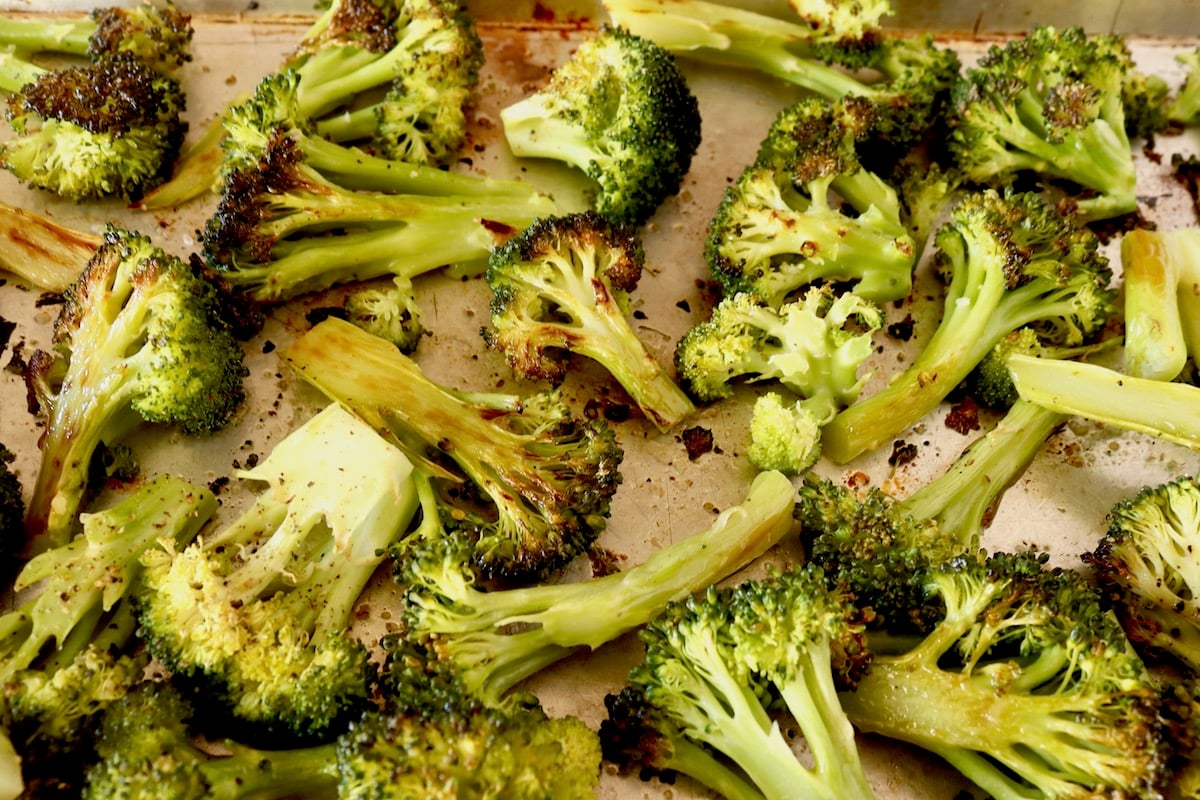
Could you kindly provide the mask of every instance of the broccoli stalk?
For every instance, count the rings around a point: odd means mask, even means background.
[[[467,689],[490,705],[512,705],[511,689],[524,679],[575,652],[597,648],[655,617],[667,604],[701,590],[743,568],[792,531],[793,487],[781,473],[764,471],[755,478],[742,502],[723,511],[707,529],[659,550],[637,567],[591,580],[494,591],[482,590],[469,565],[471,542],[460,536],[435,537],[402,556],[395,579],[405,587],[403,639],[424,648],[461,678]]]
[[[0,148],[0,164],[25,183],[75,201],[113,196],[135,198],[167,177],[172,161],[180,149],[187,126],[179,117],[186,103],[180,84],[126,53],[113,56],[95,64],[50,70],[35,65],[10,52],[0,52],[0,91],[7,92],[7,118],[15,135]]]
[[[637,225],[646,222],[665,199],[677,193],[701,138],[698,105],[673,57],[655,43],[618,28],[605,27],[579,45],[574,54],[554,71],[547,86],[501,110],[500,118],[510,150],[517,157],[555,159],[582,171],[597,185],[594,209],[620,223]]]
[[[1195,671],[1200,671],[1200,608],[1195,587],[1200,586],[1200,564],[1195,556],[1197,539],[1200,535],[1200,484],[1191,476],[1182,476],[1168,483],[1145,487],[1132,497],[1120,501],[1110,510],[1108,530],[1093,552],[1083,554],[1083,560],[1093,569],[1097,579],[1114,600],[1123,627],[1135,645],[1171,654]]]
[[[1120,249],[1124,280],[1125,354],[1124,370],[1130,375],[1139,378],[1168,381],[1179,377],[1193,353],[1200,352],[1200,301],[1195,290],[1200,278],[1200,258],[1195,254],[1200,243],[1200,228],[1183,228],[1169,231],[1138,229],[1127,232],[1122,238]]]
[[[997,800],[1107,796],[1159,797],[1167,780],[1165,740],[1156,709],[1159,690],[1110,612],[1104,610],[1092,587],[1076,572],[1044,569],[1038,556],[997,554],[984,561],[960,559],[925,570],[916,580],[927,591],[928,603],[941,609],[938,619],[911,648],[895,655],[878,653],[853,691],[840,692],[841,705],[856,728],[913,743],[943,758]]]
[[[606,523],[610,499],[619,484],[622,452],[609,425],[601,420],[584,420],[573,415],[557,393],[549,392],[522,399],[505,395],[459,393],[435,384],[395,346],[344,321],[330,317],[297,339],[285,354],[286,361],[299,375],[389,438],[455,496],[444,496],[443,520],[450,529],[466,529],[475,542],[475,560],[489,577],[521,582],[542,577],[589,549]]]
[[[839,413],[822,431],[825,453],[841,464],[884,443],[934,409],[1009,332],[1032,325],[1043,339],[1053,344],[1078,345],[1102,329],[1112,309],[1113,292],[1107,287],[1111,274],[1093,233],[1034,193],[1020,193],[1003,196],[991,190],[967,196],[951,212],[950,221],[937,232],[938,266],[949,282],[939,326],[908,368],[877,393]]]
[[[99,60],[118,53],[130,53],[143,62],[165,72],[173,70],[192,60],[189,51],[193,33],[189,15],[179,10],[168,0],[156,2],[145,0],[134,8],[96,7],[87,16],[61,17],[40,15],[36,18],[19,18],[10,15],[0,19],[0,45],[25,53],[50,52]]]
[[[801,796],[815,798],[875,797],[862,770],[852,728],[839,706],[837,688],[857,681],[870,658],[865,646],[864,628],[848,596],[828,589],[820,570],[805,569],[744,583],[730,590],[709,589],[705,596],[673,603],[640,634],[646,646],[644,660],[630,671],[629,682],[653,711],[642,717],[652,726],[665,719],[679,731],[661,730],[663,736],[681,736],[728,759],[767,800]],[[795,718],[816,764],[810,768],[797,759],[780,723],[768,711],[777,702]],[[602,722],[602,743],[611,735],[622,735],[629,719]],[[704,772],[695,776],[700,781],[713,773]],[[734,797],[755,796],[742,791]]]
[[[46,418],[40,465],[26,515],[29,555],[69,541],[77,513],[84,501],[92,458],[101,446],[113,447],[142,421],[171,424],[190,434],[214,431],[228,422],[243,398],[243,351],[220,318],[215,289],[181,260],[156,247],[144,235],[109,226],[100,247],[64,296],[64,303],[54,324],[53,351],[36,350],[29,360],[25,376],[30,395]]]
[[[44,216],[0,202],[0,270],[9,272],[43,290],[59,293],[66,291],[101,245],[103,238],[65,227]]]
[[[1167,116],[1169,120],[1186,125],[1200,123],[1200,46],[1193,50],[1177,55],[1176,59],[1185,69],[1184,79],[1175,96],[1167,105]]]
[[[145,555],[144,589],[137,595],[139,620],[149,649],[168,669],[241,719],[261,725],[267,733],[304,737],[321,736],[362,708],[368,695],[370,672],[366,648],[348,632],[356,602],[390,546],[403,536],[418,507],[420,495],[411,462],[368,427],[336,405],[327,407],[275,446],[268,458],[240,477],[267,485],[234,521],[183,550],[163,546]]]
[[[629,293],[635,289],[644,267],[644,252],[635,231],[591,211],[566,216],[541,218],[493,251],[485,275],[492,292],[491,327],[482,332],[488,345],[504,353],[510,366],[523,377],[561,382],[568,370],[563,354],[577,353],[599,362],[617,381],[659,430],[668,431],[695,410],[693,404],[641,342],[626,315]]]

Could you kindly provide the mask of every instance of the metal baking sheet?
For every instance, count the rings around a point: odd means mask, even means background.
[[[797,97],[795,91],[754,75],[684,63],[703,115],[703,141],[681,193],[667,201],[643,232],[649,267],[633,297],[638,335],[659,358],[668,363],[675,343],[690,325],[706,317],[713,299],[702,254],[705,227],[726,185],[748,164],[777,109]],[[1076,420],[1054,436],[1000,506],[984,542],[991,549],[1034,547],[1049,552],[1054,562],[1074,566],[1104,530],[1104,515],[1113,503],[1141,486],[1200,469],[1200,455],[1187,449]],[[654,550],[704,529],[719,510],[739,501],[754,472],[744,457],[751,390],[700,411],[684,424],[712,431],[715,449],[691,460],[678,431],[664,435],[639,417],[615,424],[626,452],[624,476],[602,544],[632,566]],[[475,3],[488,58],[472,114],[471,139],[457,170],[524,179],[554,194],[565,212],[585,207],[584,181],[558,164],[516,161],[506,152],[497,111],[537,87],[601,17],[593,3]],[[323,404],[321,398],[282,367],[278,353],[306,325],[305,312],[330,300],[314,295],[276,309],[260,336],[247,344],[250,370],[248,401],[235,425],[215,436],[194,440],[158,429],[140,433],[135,447],[146,474],[172,470],[200,483],[225,476],[259,456]],[[307,1],[260,5],[226,0],[195,8],[194,60],[182,70],[194,133],[236,95],[251,89],[298,39],[311,18]],[[487,315],[488,290],[481,280],[436,273],[417,281],[426,323],[433,335],[423,342],[416,358],[434,379],[459,389],[528,392],[544,387],[515,379],[499,356],[484,349],[478,332]],[[133,212],[117,201],[72,205],[22,188],[6,173],[0,175],[0,200],[45,214],[66,225],[97,233],[111,220],[142,231],[184,258],[197,249],[196,232],[214,206],[212,197],[166,213]],[[631,635],[592,654],[571,658],[547,670],[530,683],[551,714],[576,714],[595,727],[603,716],[603,694],[618,689],[639,651]],[[978,432],[962,435],[946,427],[943,407],[902,436],[917,447],[917,458],[897,468],[889,464],[890,452],[873,452],[847,465],[819,464],[821,475],[875,485],[902,497],[947,466]],[[908,747],[862,737],[863,760],[877,794],[887,800],[949,800],[966,786],[949,767]],[[1142,211],[1162,228],[1196,225],[1190,202],[1169,175],[1170,152],[1200,152],[1195,135],[1158,138],[1152,157],[1138,149]],[[991,34],[1040,21],[1026,9],[1002,26],[984,4],[913,4],[910,27],[924,29],[944,20],[944,40],[970,61],[992,41]],[[0,317],[17,325],[0,354],[6,367],[48,344],[56,307],[11,276],[0,276]],[[937,287],[923,268],[912,303],[888,309],[897,320],[911,312],[917,321],[915,339],[903,345],[881,335],[864,396],[899,371],[933,329]],[[36,471],[38,424],[25,410],[25,388],[13,368],[0,371],[0,440],[19,453],[18,471],[29,488]],[[1148,26],[1129,40],[1139,64],[1176,84],[1181,72],[1172,57],[1195,43]],[[691,798],[708,796],[683,779],[671,787],[605,771],[601,798]],[[1163,3],[1157,14],[1130,15],[1128,2],[1080,22],[1110,28],[1140,22],[1182,32],[1176,12],[1191,22],[1190,4]],[[591,399],[621,400],[619,391],[601,371],[583,364],[565,383],[566,396],[580,408]],[[382,580],[365,601],[367,624],[382,628],[390,625],[396,596]],[[1079,4],[1037,4],[1059,25]],[[246,494],[235,483],[224,495],[228,512]],[[793,545],[770,555],[777,562],[801,557]],[[21,13],[47,9],[46,3],[9,3]],[[904,3],[892,26],[905,28]],[[582,566],[565,579],[586,577]],[[88,7],[71,1],[58,7]]]

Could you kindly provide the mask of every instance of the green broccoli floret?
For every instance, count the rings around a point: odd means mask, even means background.
[[[1167,381],[1177,378],[1195,353],[1200,353],[1200,300],[1195,289],[1200,280],[1200,228],[1183,228],[1172,230],[1135,229],[1122,236],[1120,249],[1124,286],[1125,352],[1124,371],[1134,377]]]
[[[1186,125],[1200,123],[1200,46],[1193,50],[1179,54],[1176,59],[1183,67],[1185,71],[1183,81],[1167,107],[1167,115],[1170,120]]]
[[[268,458],[240,476],[266,485],[236,519],[183,550],[166,545],[144,555],[143,587],[137,595],[138,618],[149,649],[181,682],[194,686],[199,696],[273,736],[321,737],[362,710],[369,695],[372,668],[365,646],[348,631],[357,600],[384,557],[385,550],[404,536],[419,506],[418,476],[405,456],[355,417],[333,404],[276,444]]]
[[[752,483],[743,502],[724,510],[707,529],[660,549],[639,566],[591,580],[487,591],[470,566],[472,543],[460,533],[433,537],[402,554],[397,566],[396,579],[405,589],[403,633],[393,639],[392,647],[411,646],[429,652],[429,658],[457,675],[469,691],[487,704],[508,707],[526,698],[509,691],[524,679],[577,651],[595,649],[655,617],[667,604],[702,590],[743,568],[792,531],[793,486],[778,472],[761,472]]]
[[[15,135],[0,148],[0,164],[22,182],[75,201],[114,196],[136,198],[168,177],[187,129],[180,116],[186,102],[180,83],[127,54],[119,54],[89,65],[50,70],[27,62],[11,52],[0,52],[0,91],[7,92],[7,120]]]
[[[22,484],[19,477],[11,465],[17,456],[0,443],[0,558],[6,563],[11,563],[24,547],[25,537],[24,519],[25,515],[25,503]]]
[[[904,299],[911,289],[916,246],[901,216],[901,205],[895,189],[860,164],[855,147],[873,124],[874,116],[871,105],[856,97],[834,104],[810,97],[781,111],[764,140],[757,158],[726,191],[710,223],[704,252],[711,270],[726,295],[752,291],[776,307],[799,289],[823,281],[853,281],[855,292],[865,298],[878,301]]]
[[[411,281],[403,276],[396,276],[389,287],[366,286],[355,289],[345,298],[344,305],[347,320],[371,334],[392,342],[405,354],[413,353],[426,332],[420,320],[420,314]]]
[[[739,790],[733,797],[874,798],[859,760],[853,729],[838,705],[838,688],[853,687],[869,663],[864,626],[848,594],[828,588],[820,570],[805,568],[745,583],[731,589],[710,588],[705,596],[674,603],[640,632],[645,648],[644,660],[630,671],[628,679],[635,693],[625,693],[622,703],[606,702],[622,716],[602,722],[600,734],[607,756],[626,768],[666,766],[683,771],[694,764],[700,767],[695,780],[721,780],[710,788],[755,788],[759,794]],[[816,764],[807,767],[796,756],[774,710],[781,707],[792,714]],[[656,743],[650,753],[631,751],[627,745],[639,723],[650,728],[643,736]],[[706,752],[732,766],[713,773]],[[665,748],[683,752],[681,758],[655,756]],[[700,748],[701,754],[689,756],[691,748]],[[649,708],[639,712],[639,701]]]
[[[457,392],[434,383],[395,346],[344,321],[330,317],[299,337],[285,353],[286,362],[305,380],[352,411],[399,446],[411,460],[437,480],[444,504],[443,521],[449,529],[466,529],[475,540],[475,561],[488,577],[523,582],[545,576],[589,549],[607,522],[610,499],[619,484],[622,451],[611,428],[602,419],[586,420],[574,415],[555,391],[522,398],[507,395]]]
[[[628,317],[629,296],[641,278],[645,256],[635,229],[615,222],[595,211],[541,218],[491,253],[485,277],[492,291],[490,327],[482,332],[489,346],[503,352],[510,366],[522,377],[560,382],[567,374],[569,354],[578,354],[598,362],[616,379],[643,412],[661,430],[668,431],[695,410],[690,400],[641,342]]]
[[[1200,606],[1197,602],[1200,570],[1196,544],[1200,539],[1200,484],[1192,476],[1181,476],[1167,483],[1142,488],[1136,495],[1118,502],[1109,513],[1109,528],[1093,552],[1082,556],[1113,601],[1126,632],[1135,645],[1175,656],[1192,670],[1200,673]]]
[[[1028,172],[1069,181],[1090,193],[1076,201],[1079,213],[1089,220],[1108,218],[1137,211],[1136,178],[1132,150],[1126,128],[1123,88],[1130,61],[1119,36],[1090,36],[1077,26],[1059,30],[1051,26],[1036,26],[1024,36],[992,47],[955,87],[947,147],[968,179],[991,185],[1006,185],[1020,174]]]
[[[29,359],[25,376],[30,395],[45,418],[40,464],[26,515],[29,554],[67,543],[74,529],[76,515],[84,502],[92,458],[102,445],[112,448],[143,421],[173,425],[190,435],[214,431],[228,423],[243,399],[244,353],[223,319],[216,289],[182,260],[163,251],[141,234],[109,225],[102,244],[66,293],[53,328],[53,350],[37,350]]]
[[[989,190],[968,195],[951,211],[950,220],[936,232],[937,266],[948,285],[939,325],[907,369],[880,391],[839,413],[822,431],[825,454],[841,464],[882,445],[936,407],[1006,335],[1024,326],[1033,326],[1047,344],[1073,346],[1081,344],[1102,330],[1112,311],[1114,292],[1108,287],[1111,273],[1095,234],[1037,193],[1002,194]]]
[[[501,110],[500,118],[509,148],[516,157],[555,159],[582,171],[597,185],[594,209],[617,222],[636,225],[646,222],[665,199],[677,193],[701,139],[699,106],[673,56],[654,42],[607,25],[580,44],[571,57],[554,71],[547,86]]]
[[[39,214],[0,202],[0,271],[12,273],[36,287],[50,292],[61,293],[67,290],[102,243],[102,237],[69,228]]]
[[[859,730],[906,741],[940,756],[994,798],[1160,797],[1166,786],[1168,749],[1159,717],[1159,687],[1130,645],[1114,616],[1105,609],[1093,587],[1075,571],[1046,569],[1040,556],[997,554],[986,559],[960,558],[904,578],[924,588],[930,608],[941,607],[936,620],[914,644],[895,653],[879,652],[874,634],[867,639],[876,656],[854,690],[838,694],[846,715]]]
[[[711,402],[732,396],[737,378],[777,381],[806,400],[806,406],[819,425],[828,421],[839,409],[854,401],[867,377],[858,375],[859,367],[872,352],[872,333],[882,325],[883,314],[879,307],[851,292],[836,294],[830,287],[813,287],[799,300],[784,304],[777,311],[752,294],[739,294],[723,299],[713,310],[709,320],[692,325],[676,346],[675,363],[686,391],[701,402]]]
[[[139,60],[164,72],[170,72],[191,60],[190,48],[193,34],[190,15],[176,8],[170,0],[145,0],[134,7],[96,7],[86,16],[72,16],[40,15],[36,18],[19,18],[11,16],[0,18],[0,44],[23,53],[56,53],[89,58],[96,62],[118,53],[129,53]]]
[[[18,603],[0,618],[0,694],[9,731],[23,760],[26,778],[32,782],[48,774],[64,781],[78,766],[77,753],[83,752],[91,717],[142,680],[149,658],[134,647],[135,624],[129,600],[141,578],[140,555],[161,540],[187,544],[218,507],[212,493],[173,476],[160,476],[144,484],[108,509],[83,515],[83,531],[70,542],[32,558],[19,573],[14,588],[21,593]]]
[[[746,457],[758,470],[777,470],[791,476],[802,474],[812,467],[820,459],[820,422],[806,407],[804,399],[787,404],[777,392],[768,392],[755,400],[750,423],[750,443]]]
[[[951,49],[938,47],[932,36],[886,36],[876,27],[880,16],[891,9],[882,3],[817,2],[804,5],[827,12],[825,23],[813,25],[811,19],[786,20],[706,0],[605,0],[604,5],[614,23],[657,43],[681,58],[697,59],[717,65],[754,70],[807,89],[831,101],[854,95],[872,101],[882,113],[876,134],[894,150],[904,151],[923,138],[937,121],[960,68],[958,56]]]

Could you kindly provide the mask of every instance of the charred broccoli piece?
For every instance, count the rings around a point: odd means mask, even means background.
[[[358,287],[347,295],[344,305],[347,320],[371,334],[392,342],[405,354],[413,354],[426,331],[420,320],[420,313],[411,281],[403,276],[396,276],[389,287],[368,286]]]
[[[103,242],[102,237],[71,229],[39,214],[0,202],[0,271],[10,272],[40,289],[60,293],[65,292],[75,280]]]
[[[21,480],[11,465],[16,459],[16,455],[5,446],[0,443],[0,557],[9,563],[24,549],[25,535],[24,519],[25,515],[25,502]]]

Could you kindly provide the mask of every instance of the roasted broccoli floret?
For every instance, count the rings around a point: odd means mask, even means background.
[[[1183,81],[1167,107],[1167,115],[1170,120],[1187,125],[1200,122],[1200,46],[1195,49],[1178,55],[1176,59],[1183,67],[1185,71]]]
[[[0,202],[0,270],[12,273],[40,289],[61,294],[78,278],[80,273],[102,243],[102,237],[71,229],[39,214]]]
[[[24,183],[76,201],[113,196],[135,198],[167,178],[187,128],[180,116],[186,101],[179,83],[128,54],[120,54],[89,65],[51,70],[34,65],[11,52],[0,52],[0,91],[8,93],[6,116],[15,135],[0,148],[0,164]]]
[[[595,649],[653,618],[669,603],[700,591],[742,569],[793,530],[794,488],[779,472],[762,472],[755,479],[742,502],[724,510],[708,528],[657,551],[638,566],[590,580],[486,591],[470,565],[473,543],[460,532],[432,537],[400,555],[395,578],[404,588],[403,633],[394,637],[392,647],[411,646],[429,653],[428,660],[442,664],[461,679],[468,690],[487,704],[507,707],[525,701],[525,696],[510,691],[522,680],[577,651]]]
[[[1200,563],[1196,545],[1200,538],[1200,484],[1192,476],[1181,476],[1169,482],[1142,488],[1136,495],[1120,501],[1110,510],[1108,530],[1093,552],[1082,556],[1113,601],[1126,633],[1136,645],[1175,656],[1192,670],[1200,673],[1200,606],[1197,602],[1198,570]]]
[[[1200,282],[1200,228],[1182,228],[1171,230],[1134,229],[1122,237],[1120,249],[1124,288],[1124,371],[1133,377],[1169,381],[1178,377],[1194,354],[1200,353],[1200,299],[1194,289]]]
[[[847,594],[828,588],[820,570],[801,568],[723,590],[711,587],[704,596],[674,603],[643,629],[644,659],[628,673],[632,691],[606,703],[612,715],[602,723],[600,733],[606,756],[625,769],[676,769],[717,790],[735,790],[731,798],[873,798],[860,762],[852,728],[838,702],[838,688],[852,688],[870,662],[862,620]],[[781,707],[791,713],[816,763],[807,767],[796,756],[776,711]],[[628,747],[639,739],[651,742],[649,751]],[[712,760],[731,765],[712,771]],[[700,767],[695,774],[685,772],[694,765]]]
[[[645,256],[637,231],[592,211],[563,216],[543,217],[491,252],[485,279],[492,291],[490,326],[482,332],[489,346],[503,352],[511,368],[526,378],[559,382],[567,375],[569,354],[579,354],[598,362],[618,381],[649,420],[662,430],[669,430],[695,410],[690,400],[642,343],[628,317],[628,297],[641,278]]]
[[[383,287],[371,286],[360,287],[350,292],[345,299],[344,308],[347,320],[371,334],[392,342],[405,354],[413,354],[426,331],[420,320],[420,312],[410,279],[397,275],[390,286]]]
[[[1114,616],[1104,608],[1094,588],[1075,571],[1044,568],[1044,558],[1029,554],[995,554],[983,561],[972,558],[956,559],[904,578],[922,587],[936,620],[913,645],[882,653],[874,633],[867,638],[875,657],[854,690],[838,694],[848,719],[860,730],[906,741],[940,756],[994,798],[1160,797],[1166,786],[1168,751],[1159,714],[1159,687],[1134,652]]]
[[[41,443],[41,461],[26,515],[29,554],[67,543],[74,529],[76,515],[84,502],[93,456],[101,446],[114,447],[142,421],[174,425],[189,435],[215,431],[228,423],[243,399],[244,354],[222,317],[216,289],[182,260],[153,245],[148,236],[109,225],[102,244],[67,291],[54,325],[52,351],[38,350],[29,359],[25,375],[30,397],[47,422]]]
[[[622,451],[611,428],[602,420],[585,420],[573,414],[555,391],[522,398],[507,395],[457,392],[434,383],[395,346],[344,321],[331,317],[298,338],[285,353],[286,362],[305,380],[352,411],[399,446],[414,463],[436,478],[442,495],[444,524],[451,529],[465,529],[475,540],[474,560],[488,577],[521,582],[545,576],[589,549],[606,523],[610,499],[619,484]]]
[[[873,124],[874,114],[870,103],[853,97],[834,104],[810,97],[781,111],[764,140],[757,158],[726,191],[710,223],[704,252],[711,270],[726,295],[752,291],[776,307],[802,288],[823,281],[853,282],[855,293],[876,301],[903,299],[911,290],[916,247],[903,218],[896,190],[860,164],[855,148]]]
[[[636,225],[646,222],[665,199],[678,192],[700,141],[700,115],[697,101],[671,54],[653,42],[619,28],[605,27],[579,45],[572,56],[554,71],[546,86],[500,111],[500,118],[509,147],[516,157],[556,159],[584,172],[596,184],[594,209],[617,222]]]
[[[755,70],[799,86],[831,101],[854,95],[872,101],[881,111],[877,136],[893,150],[905,151],[924,137],[938,119],[960,68],[959,59],[952,49],[938,47],[932,36],[885,36],[877,27],[880,16],[890,10],[885,3],[806,2],[805,6],[828,12],[815,26],[812,18],[788,20],[703,0],[606,0],[604,4],[614,23],[655,42],[680,57],[697,59],[718,65]]]
[[[1114,307],[1108,262],[1100,251],[1098,238],[1072,216],[1063,214],[1044,196],[1034,193],[1001,194],[990,190],[968,195],[951,210],[949,221],[936,232],[937,268],[948,284],[939,325],[907,369],[880,391],[839,413],[823,430],[824,453],[841,464],[882,445],[936,407],[1009,332],[1032,325],[1047,344],[1073,346],[1086,342],[1103,328]]]
[[[240,476],[265,485],[237,518],[184,549],[163,546],[144,555],[143,587],[136,597],[141,632],[151,652],[184,684],[193,687],[200,698],[281,739],[321,737],[362,711],[369,694],[372,671],[366,647],[348,631],[357,601],[388,548],[404,536],[420,504],[419,480],[406,456],[352,415],[333,404],[276,444],[268,458]]]
[[[11,465],[17,457],[5,446],[0,443],[0,558],[9,564],[24,549],[25,535],[24,519],[25,515],[25,502],[21,480]]]
[[[1059,30],[1051,26],[1036,26],[1025,35],[992,47],[955,87],[947,146],[967,179],[990,185],[1008,185],[1023,172],[1072,182],[1072,194],[1082,190],[1089,194],[1076,199],[1078,210],[1088,220],[1108,218],[1137,211],[1136,178],[1132,150],[1127,132],[1123,87],[1130,64],[1127,50],[1118,35],[1090,36],[1077,26]]]

